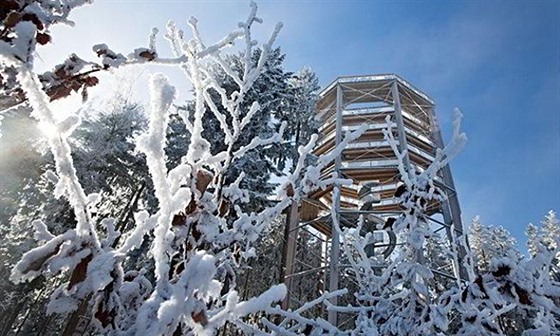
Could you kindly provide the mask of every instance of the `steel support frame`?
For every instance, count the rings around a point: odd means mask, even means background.
[[[282,303],[282,309],[288,309],[290,305],[290,294],[292,291],[292,275],[294,271],[294,261],[297,249],[298,226],[299,220],[298,204],[296,202],[292,202],[288,215],[286,219],[286,223],[284,235],[285,239],[284,245],[282,266],[281,271],[282,272],[281,277],[287,289],[287,294]]]
[[[405,129],[404,122],[400,100],[399,93],[398,84],[397,80],[393,80],[391,89],[393,101],[394,109],[395,122],[397,126],[398,135],[399,141],[399,149],[402,153],[406,150],[404,157],[404,161],[405,169],[409,175],[411,171],[410,156],[409,158],[408,148],[407,137]]]
[[[402,109],[400,100],[399,87],[398,81],[395,79],[392,84],[392,95],[393,99],[395,120],[397,127],[399,138],[399,149],[401,153],[405,153],[404,158],[403,156],[404,166],[407,174],[416,174],[411,165],[408,148],[407,136],[404,124],[404,121],[402,113]],[[425,263],[424,255],[422,250],[418,250],[416,257],[417,261],[421,264]]]
[[[339,224],[341,189],[340,185],[338,182],[334,184],[333,193],[332,221],[331,236],[331,242],[329,260],[329,283],[328,287],[330,292],[338,290],[339,276],[340,240],[339,233],[335,226]],[[339,83],[336,87],[336,130],[335,147],[341,143],[342,139],[342,113],[344,106],[344,97],[342,88]],[[333,325],[337,325],[337,311],[328,311],[328,321]],[[341,157],[340,155],[336,157],[334,169],[338,177],[340,177]],[[338,299],[337,297],[332,297],[330,301],[332,305],[337,305]]]
[[[464,230],[460,206],[449,163],[442,167],[443,182],[446,187],[444,191],[446,195],[446,199],[442,205],[442,210],[444,218],[444,222],[449,224],[446,228],[446,233],[451,244],[455,244],[456,242],[454,238],[458,234],[463,236]],[[434,140],[439,148],[443,148],[444,144],[440,128],[436,120],[435,107],[430,108],[431,126]],[[456,276],[462,279],[467,279],[467,272],[462,262],[466,256],[466,252],[465,248],[458,244],[456,245],[459,246],[458,253],[458,265],[454,265],[455,276]],[[455,235],[450,231],[455,230]]]

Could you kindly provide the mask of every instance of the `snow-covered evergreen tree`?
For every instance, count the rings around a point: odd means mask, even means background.
[[[30,109],[20,108],[5,115],[1,125],[0,152],[0,214],[0,270],[0,334],[6,335],[20,327],[24,315],[34,301],[40,289],[44,287],[45,279],[41,277],[30,283],[15,285],[9,281],[10,270],[22,254],[34,246],[30,231],[29,217],[39,213],[41,202],[45,200],[40,192],[42,167],[46,165],[47,159],[41,155],[41,150],[38,144],[39,135],[37,124],[30,116]]]
[[[500,226],[498,227],[484,225],[478,216],[473,219],[470,229],[469,241],[475,261],[476,267],[480,272],[486,272],[490,270],[490,267],[494,259],[509,258],[517,262],[521,256],[516,246],[517,242],[506,229]]]
[[[276,48],[271,51],[262,67],[262,73],[245,94],[241,105],[246,112],[254,101],[259,103],[260,108],[253,116],[249,124],[240,134],[237,143],[230,150],[236,150],[248,144],[256,137],[270,137],[278,128],[282,122],[287,123],[282,142],[271,144],[266,151],[250,150],[244,156],[233,161],[226,172],[226,180],[232,182],[242,171],[251,176],[242,181],[241,186],[248,189],[251,201],[243,207],[249,210],[259,210],[269,203],[269,199],[276,185],[271,182],[271,176],[282,175],[288,158],[294,164],[298,157],[297,148],[307,143],[317,127],[314,117],[314,108],[319,87],[317,77],[308,67],[295,74],[286,71],[283,65],[285,57],[280,48]],[[215,153],[229,150],[221,131],[221,124],[212,113],[208,113],[204,121],[203,135],[210,140],[210,152]],[[229,96],[238,89],[237,85],[221,65],[217,64],[209,69],[218,84]],[[243,73],[244,54],[235,54],[224,57],[223,61],[233,71],[239,75]],[[207,94],[213,104],[222,114],[227,110],[218,92],[210,89]],[[191,103],[179,108],[179,113],[187,114],[190,119],[195,105]],[[260,50],[256,49],[251,58],[252,65],[256,65],[260,56]],[[210,107],[207,102],[206,110],[210,111]],[[171,127],[180,127],[171,123]]]
[[[532,224],[529,224],[526,231],[528,250],[532,257],[535,257],[544,251],[542,250],[551,251],[558,251],[551,264],[551,275],[558,281],[560,281],[560,252],[558,244],[558,237],[560,237],[560,221],[557,217],[555,212],[550,210],[541,222],[540,228]]]
[[[283,170],[285,161],[289,158],[294,165],[298,156],[297,149],[308,142],[312,135],[316,133],[319,125],[315,117],[316,115],[315,106],[318,99],[319,84],[316,74],[309,67],[305,67],[298,72],[291,75],[288,79],[288,89],[283,108],[279,112],[275,117],[280,120],[287,122],[287,127],[284,137],[285,141],[280,150],[276,155],[276,159],[280,170]]]
[[[6,166],[6,172],[11,171],[15,174],[36,174],[21,178],[20,185],[2,184],[2,191],[10,201],[19,207],[18,212],[10,217],[4,217],[1,224],[5,239],[0,247],[2,258],[2,272],[4,296],[15,298],[13,304],[5,303],[1,308],[10,311],[9,318],[3,319],[1,327],[5,335],[10,328],[23,333],[41,330],[41,334],[57,331],[56,327],[60,328],[61,318],[45,317],[45,309],[48,298],[61,279],[54,277],[48,278],[40,277],[32,283],[32,288],[27,284],[11,285],[9,281],[9,271],[26,250],[30,249],[35,245],[33,237],[30,233],[34,231],[34,221],[41,220],[49,224],[49,231],[60,234],[75,225],[75,217],[72,209],[66,200],[53,198],[53,166],[52,157],[49,152],[41,154],[38,150],[42,145],[37,124],[25,117],[26,123],[17,128],[12,126],[12,118],[6,119],[5,126],[19,135],[25,142],[21,143],[12,138],[12,132],[4,129],[4,137],[0,139],[3,148],[18,148],[18,155],[12,155],[14,168],[10,169]],[[90,192],[94,190],[102,190],[105,196],[99,205],[97,215],[103,217],[112,216],[119,219],[117,229],[126,231],[126,226],[131,224],[133,209],[141,198],[142,190],[147,189],[143,185],[147,173],[145,163],[140,155],[134,153],[134,136],[146,126],[146,119],[139,106],[116,99],[109,103],[106,110],[87,113],[84,121],[70,140],[72,148],[75,166],[85,188]],[[21,169],[22,160],[27,160],[33,169]],[[28,312],[12,309],[20,306]]]

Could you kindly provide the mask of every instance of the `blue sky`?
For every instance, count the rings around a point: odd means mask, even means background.
[[[260,15],[265,21],[256,37],[262,41],[279,20],[285,24],[277,43],[287,55],[285,68],[295,71],[305,65],[314,68],[324,86],[339,75],[397,73],[436,100],[438,117],[446,139],[450,133],[450,119],[455,106],[464,112],[464,129],[469,139],[466,150],[451,164],[466,224],[478,213],[485,224],[504,225],[523,243],[523,232],[528,222],[538,223],[548,210],[560,211],[560,1],[303,1],[258,1]],[[170,18],[186,29],[186,19],[192,15],[197,16],[203,34],[210,41],[217,39],[236,27],[236,23],[244,18],[248,11],[248,1],[123,1],[97,0],[93,5],[78,9],[71,17],[77,23],[74,28],[65,27],[53,29],[54,45],[39,50],[38,68],[46,69],[73,51],[84,57],[92,57],[91,46],[102,41],[115,50],[125,53],[146,44],[151,27],[158,26],[162,31]],[[175,83],[182,92],[188,91],[187,83],[180,77],[172,76]],[[165,41],[161,40],[158,45],[162,53],[166,52]],[[154,69],[143,72],[146,76]]]

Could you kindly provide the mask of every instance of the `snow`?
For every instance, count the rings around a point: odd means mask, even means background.
[[[105,44],[97,44],[92,47],[93,52],[95,52],[102,60],[101,64],[106,67],[111,67],[116,68],[122,65],[127,61],[126,57],[119,53],[119,54],[114,52]]]
[[[35,233],[34,238],[39,242],[46,242],[51,240],[56,237],[55,236],[51,234],[48,230],[47,226],[45,225],[43,221],[39,220],[35,220],[32,224],[33,224],[35,231]]]
[[[268,41],[260,47],[260,56],[255,66],[251,58],[258,46],[251,33],[255,23],[261,23],[255,3],[251,2],[249,15],[239,28],[213,44],[203,43],[194,18],[189,19],[193,37],[190,41],[174,24],[169,24],[166,36],[176,57],[170,59],[160,58],[156,51],[156,29],[149,35],[148,48],[138,48],[127,58],[102,43],[93,47],[105,67],[113,67],[150,62],[178,67],[193,85],[195,101],[192,115],[185,109],[177,110],[190,134],[187,153],[171,171],[167,169],[166,137],[176,90],[162,74],[153,75],[150,82],[150,107],[148,130],[137,139],[138,150],[145,154],[150,179],[158,205],[156,211],[141,210],[133,213],[135,228],[121,235],[116,226],[122,222],[109,216],[99,216],[99,206],[107,195],[100,191],[87,194],[78,179],[68,139],[81,123],[80,117],[74,114],[58,122],[40,79],[32,70],[33,38],[37,28],[27,21],[16,25],[17,38],[10,44],[0,40],[0,56],[3,63],[17,66],[19,81],[39,122],[54,129],[48,140],[54,159],[56,172],[49,171],[45,176],[56,184],[55,195],[68,199],[76,218],[76,227],[56,236],[49,232],[47,222],[33,220],[38,246],[25,253],[12,270],[10,280],[17,283],[29,282],[41,274],[49,276],[63,274],[70,280],[53,291],[47,313],[65,313],[76,309],[80,299],[93,297],[97,331],[108,334],[145,335],[175,334],[179,327],[184,334],[213,335],[228,322],[247,333],[282,335],[340,335],[441,334],[449,330],[451,315],[458,320],[457,333],[466,335],[501,330],[497,320],[519,315],[535,327],[524,334],[537,335],[557,332],[560,286],[551,276],[551,270],[558,266],[560,239],[557,219],[551,212],[541,228],[529,227],[531,259],[523,259],[512,250],[513,243],[505,230],[480,227],[481,239],[469,248],[465,236],[455,237],[458,244],[445,252],[457,263],[460,249],[466,250],[467,282],[452,278],[452,288],[438,293],[434,290],[435,275],[422,261],[425,246],[432,235],[425,215],[427,200],[443,201],[444,193],[433,183],[437,173],[465,146],[467,138],[460,130],[461,113],[456,110],[452,142],[436,153],[433,164],[420,173],[405,170],[406,150],[401,151],[391,130],[395,125],[388,119],[384,135],[396,155],[405,192],[397,199],[405,210],[392,227],[402,241],[402,249],[385,261],[365,253],[373,234],[362,234],[363,217],[356,228],[341,228],[333,212],[334,228],[341,237],[343,255],[348,264],[346,270],[356,287],[352,304],[338,306],[335,299],[348,293],[347,289],[327,292],[293,310],[284,310],[277,305],[288,295],[285,284],[275,285],[253,298],[242,300],[236,286],[236,273],[242,261],[256,255],[255,243],[283,211],[313,191],[333,185],[347,185],[353,182],[336,174],[321,179],[321,170],[339,157],[344,149],[368,129],[366,125],[348,132],[332,152],[318,157],[315,165],[307,164],[317,143],[317,134],[298,149],[298,155],[278,194],[278,202],[261,210],[245,211],[243,206],[250,203],[250,191],[243,183],[252,177],[248,171],[242,172],[234,179],[226,179],[225,172],[240,160],[250,160],[249,153],[282,142],[289,123],[284,122],[264,136],[242,142],[243,132],[264,108],[258,101],[246,102],[248,91],[262,73],[282,24],[276,25]],[[144,276],[146,269],[125,269],[124,262],[131,252],[141,247],[145,239],[151,242],[148,257],[154,264],[155,286]],[[225,150],[214,155],[210,153],[212,139],[204,138],[205,113],[214,114],[224,136]],[[319,317],[310,318],[310,311],[324,305],[327,311],[356,314],[355,325],[350,329],[333,325]],[[55,1],[52,9],[61,11],[60,17],[48,16],[37,4],[28,10],[40,12],[46,22],[64,21],[69,9],[86,1],[74,1],[69,7]],[[237,41],[243,42],[240,74],[224,60]],[[221,67],[237,87],[230,96],[221,87],[211,67]],[[209,92],[216,92],[225,110],[218,109]],[[77,59],[64,65],[80,69],[86,64]],[[261,317],[257,322],[250,322],[257,314]],[[55,80],[48,73],[43,80]]]
[[[45,270],[45,263],[51,258],[57,254],[61,248],[61,246],[66,239],[72,239],[75,235],[74,231],[67,231],[65,234],[52,238],[44,244],[24,254],[20,262],[19,261],[12,270],[10,278],[12,282],[18,283],[31,280],[40,274]],[[47,235],[43,232],[44,228],[40,225],[38,225],[39,233],[43,238]]]
[[[99,245],[95,231],[89,221],[86,206],[87,201],[86,196],[77,178],[67,138],[58,136],[51,136],[48,141],[56,163],[56,172],[59,179],[57,185],[57,189],[59,193],[64,193],[75,210],[76,218],[78,223],[77,228],[77,234],[85,236],[92,235],[94,245]],[[18,78],[27,95],[30,104],[33,108],[33,115],[41,122],[49,124],[56,124],[54,114],[50,109],[47,96],[41,88],[42,87],[37,76],[27,66],[22,66],[18,74]],[[68,121],[62,129],[66,131],[71,131],[79,119],[73,117],[69,117]]]

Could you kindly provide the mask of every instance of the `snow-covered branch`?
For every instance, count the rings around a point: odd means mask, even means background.
[[[37,76],[25,65],[18,65],[20,81],[40,123],[56,126],[58,132],[49,138],[56,165],[57,192],[69,200],[76,215],[76,228],[58,236],[52,235],[43,224],[37,226],[37,237],[44,243],[28,253],[14,269],[12,277],[13,281],[27,281],[42,273],[70,271],[70,281],[53,292],[50,312],[61,312],[76,309],[80,300],[93,300],[95,323],[102,332],[115,334],[121,332],[146,335],[175,334],[212,334],[229,321],[243,330],[253,327],[241,321],[249,315],[259,313],[280,315],[301,325],[308,324],[329,332],[337,329],[322,320],[311,321],[300,314],[339,293],[327,294],[293,312],[284,311],[273,306],[286,295],[284,285],[273,287],[256,298],[240,301],[236,290],[235,269],[254,253],[253,244],[271,222],[295,200],[318,188],[324,188],[328,183],[344,181],[335,176],[322,180],[317,172],[333,160],[337,154],[320,157],[317,166],[305,167],[304,163],[315,144],[316,137],[301,148],[298,166],[291,175],[292,192],[283,194],[278,202],[257,212],[245,212],[241,206],[247,203],[249,190],[243,188],[243,181],[250,175],[243,173],[230,182],[224,175],[230,165],[257,149],[281,143],[286,123],[267,137],[257,137],[244,144],[239,138],[260,111],[259,101],[246,101],[249,90],[264,70],[273,44],[282,25],[277,25],[266,43],[260,47],[256,62],[252,58],[258,43],[250,37],[254,24],[262,22],[256,15],[256,5],[252,2],[249,17],[235,31],[213,44],[204,44],[195,19],[189,20],[194,39],[187,40],[182,32],[170,23],[166,36],[174,53],[175,58],[162,58],[156,50],[156,29],[151,32],[147,48],[138,48],[126,58],[103,44],[95,45],[94,50],[101,59],[103,69],[133,64],[164,64],[181,69],[194,88],[194,109],[178,111],[190,134],[187,152],[175,168],[168,170],[166,152],[166,133],[169,123],[169,110],[174,100],[175,90],[161,74],[153,76],[150,83],[150,117],[147,131],[137,139],[138,150],[144,154],[158,207],[154,213],[142,211],[132,214],[137,227],[127,233],[117,231],[115,218],[97,218],[95,206],[105,194],[86,195],[77,177],[67,139],[80,121],[74,116],[56,124],[49,100]],[[130,252],[141,247],[146,236],[150,239],[149,255],[155,267],[155,287],[144,276],[146,269],[126,270],[123,263]],[[207,109],[217,118],[225,137],[226,151],[212,156],[204,131]],[[245,43],[240,73],[225,64],[226,50],[238,41]],[[238,87],[231,95],[222,89],[212,70],[220,66]],[[360,135],[360,131],[347,135],[335,152],[340,153],[345,145]],[[76,57],[73,62],[79,66],[77,71],[93,65],[82,62]],[[225,110],[221,111],[213,101],[216,92]],[[107,232],[102,241],[98,237],[98,226]],[[271,329],[288,331],[283,324]],[[273,323],[265,318],[263,324]]]

